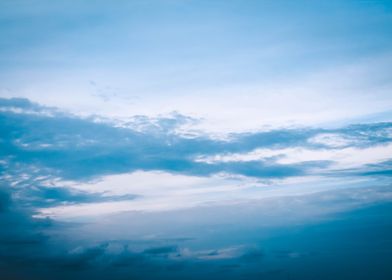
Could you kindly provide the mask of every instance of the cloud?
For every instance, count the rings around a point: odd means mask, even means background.
[[[184,134],[184,126],[190,126],[198,120],[176,113],[158,118],[149,118],[145,116],[136,116],[124,122],[117,122],[97,116],[79,117],[57,109],[39,105],[23,98],[0,99],[0,127],[1,133],[0,170],[2,180],[14,188],[13,194],[22,206],[39,208],[76,205],[77,210],[79,206],[95,203],[96,207],[104,206],[108,209],[123,205],[128,209],[129,202],[141,195],[137,193],[113,193],[108,187],[102,190],[84,189],[60,184],[67,181],[72,181],[74,185],[93,182],[115,174],[142,174],[139,172],[161,172],[157,181],[162,182],[164,174],[184,176],[184,180],[196,180],[208,185],[208,180],[218,183],[213,177],[224,176],[268,181],[310,176],[325,176],[329,177],[345,175],[374,177],[388,175],[390,168],[381,162],[388,162],[392,138],[392,123],[378,123],[360,124],[337,128],[291,128],[228,134],[224,139],[218,139],[203,133],[190,135]],[[146,178],[129,177],[130,180],[145,180]],[[167,181],[173,184],[174,177]],[[229,181],[230,188],[235,186]]]
[[[26,203],[34,207],[51,207],[61,205],[68,205],[86,203],[92,203],[90,202],[98,203],[118,201],[127,201],[135,199],[137,196],[132,194],[120,195],[106,195],[105,193],[89,192],[85,192],[67,187],[50,187],[44,186],[42,187],[36,186],[33,188],[26,188],[25,190],[21,190],[20,194],[23,194]]]
[[[176,277],[183,279],[196,275],[209,279],[211,275],[218,274],[228,279],[238,279],[238,274],[254,272],[259,274],[273,268],[268,262],[278,260],[280,270],[295,259],[322,255],[308,254],[314,246],[328,253],[331,246],[335,246],[341,251],[340,245],[329,245],[336,241],[334,236],[338,234],[340,243],[342,238],[352,238],[340,235],[340,231],[332,231],[332,238],[328,237],[335,225],[349,220],[346,228],[360,234],[355,229],[370,225],[362,237],[368,236],[369,232],[384,232],[385,237],[389,236],[385,216],[379,215],[390,213],[389,208],[373,211],[373,215],[364,215],[365,219],[378,215],[377,223],[368,223],[356,218],[356,214],[350,214],[343,220],[332,221],[322,211],[331,211],[330,201],[336,200],[347,206],[364,200],[373,203],[374,187],[359,192],[350,190],[308,196],[295,199],[285,198],[257,203],[226,207],[214,207],[166,213],[145,214],[139,213],[122,213],[123,221],[117,221],[115,216],[105,217],[113,224],[106,224],[104,216],[99,219],[106,231],[102,231],[90,222],[82,226],[92,226],[88,232],[85,241],[81,238],[83,230],[74,231],[72,227],[63,227],[55,221],[51,223],[32,219],[21,210],[8,211],[9,220],[1,216],[0,223],[2,227],[0,247],[0,276],[9,279],[15,278],[26,279],[52,279],[55,274],[58,279],[81,279],[87,277],[98,279],[164,279]],[[323,229],[323,224],[314,231],[315,223],[311,225],[307,231],[302,230],[303,224],[301,215],[314,217],[316,210],[332,225]],[[192,238],[165,240],[165,236],[177,235],[185,230],[193,233],[196,239]],[[271,239],[259,236],[274,230],[279,223],[284,224],[282,237],[282,231]],[[260,237],[264,240],[258,246],[246,244],[239,246],[233,246],[238,242],[256,242]],[[373,244],[370,251],[363,250],[362,254],[371,254],[377,247],[374,240],[366,239],[367,244]],[[48,235],[50,230],[66,232],[67,242],[55,234]],[[159,236],[143,240],[143,232],[159,232]],[[138,240],[121,240],[120,232],[125,237],[139,236]],[[322,240],[322,245],[318,244],[322,232],[329,233]],[[308,241],[303,243],[297,241],[304,234]],[[322,268],[323,259],[315,258],[316,263]],[[380,189],[381,194],[391,195],[386,189]],[[120,230],[114,235],[109,233],[116,227]],[[18,209],[10,200],[9,209]],[[252,276],[248,275],[248,279],[259,279],[256,275]],[[153,228],[143,230],[143,224]],[[113,237],[104,236],[96,240],[103,233]],[[345,256],[346,250],[337,256]],[[140,215],[138,219],[129,215]],[[340,211],[344,208],[340,208],[332,211]],[[278,219],[283,214],[284,218]]]
[[[177,246],[162,246],[164,247],[159,247],[151,248],[144,250],[144,254],[153,255],[166,255],[170,253],[174,253],[178,251],[178,250]]]
[[[389,192],[383,188],[388,184],[380,179],[376,179],[381,191],[367,189],[335,193],[325,193],[320,191],[346,186],[369,186],[365,183],[351,182],[345,178],[382,178],[390,175],[390,161],[385,149],[390,148],[392,123],[361,124],[332,129],[318,128],[291,128],[230,134],[221,139],[202,133],[186,134],[186,126],[191,126],[195,120],[176,113],[160,118],[136,117],[126,122],[116,122],[96,116],[82,118],[23,99],[0,99],[0,128],[1,132],[0,171],[2,186],[0,193],[0,268],[6,268],[5,277],[24,278],[31,273],[44,280],[46,275],[60,274],[65,279],[82,272],[103,280],[108,274],[99,275],[99,269],[111,267],[115,268],[117,280],[133,274],[134,279],[143,278],[147,270],[152,279],[164,278],[174,272],[181,274],[198,261],[206,265],[203,271],[240,271],[243,265],[253,265],[265,259],[267,254],[259,248],[247,249],[236,246],[196,249],[170,242],[144,244],[139,240],[138,250],[127,245],[114,245],[117,239],[72,241],[72,223],[48,218],[42,219],[46,211],[77,213],[79,218],[90,213],[103,213],[112,219],[113,212],[153,209],[176,211],[205,203],[230,200],[229,192],[238,199],[263,199],[264,208],[256,213],[266,214],[264,221],[273,224],[270,215],[286,215],[290,209],[296,209],[296,218],[339,209],[391,199]],[[307,178],[318,175],[328,178],[344,178],[340,185],[333,181],[326,183],[319,180],[307,182],[307,189],[291,184],[268,188],[268,181]],[[227,206],[213,210],[201,209],[199,214],[192,213],[193,217],[202,220],[210,216],[217,219],[220,214],[227,212]],[[343,154],[348,159],[356,154],[359,158],[355,167],[342,166],[331,174],[331,167],[344,162]],[[229,224],[235,219],[240,225],[245,209],[232,207]],[[154,218],[162,234],[168,227],[161,218]],[[337,144],[324,135],[339,135],[340,139],[350,139]],[[367,154],[383,155],[360,161]],[[192,230],[198,238],[209,234]],[[62,231],[67,232],[67,244],[61,236]],[[335,201],[340,206],[327,211]],[[281,210],[276,203],[286,205]],[[195,236],[188,232],[182,236]],[[189,224],[197,224],[194,218]],[[88,224],[78,220],[84,227]],[[254,192],[257,187],[263,192]],[[123,220],[118,225],[127,225]],[[294,194],[300,198],[289,198]],[[25,275],[18,274],[20,269]],[[158,229],[145,231],[150,233]]]
[[[153,120],[148,128],[141,131],[130,128],[118,127],[108,122],[98,122],[88,118],[81,118],[66,114],[20,99],[2,100],[3,108],[19,108],[20,112],[2,110],[1,114],[2,124],[2,157],[8,165],[34,166],[42,170],[49,169],[51,174],[67,179],[88,180],[98,176],[141,170],[158,170],[191,175],[208,176],[216,173],[223,172],[262,178],[275,178],[295,176],[306,174],[309,167],[319,165],[328,165],[327,161],[315,161],[311,159],[293,164],[281,164],[273,158],[267,158],[256,161],[208,162],[194,160],[201,156],[209,156],[218,154],[245,153],[262,148],[275,149],[293,147],[304,147],[316,149],[330,149],[330,143],[309,141],[318,135],[329,133],[335,133],[355,139],[352,146],[360,148],[390,143],[392,123],[380,123],[351,126],[338,129],[286,129],[258,132],[234,134],[230,135],[230,140],[217,140],[202,135],[189,138],[176,134],[176,127],[188,120],[185,116],[175,115],[168,119]],[[31,115],[25,113],[33,108],[37,114]],[[42,113],[47,111],[51,112],[50,116]],[[145,118],[142,123],[149,123]]]
[[[379,163],[368,164],[362,167],[350,170],[346,173],[359,176],[375,176],[388,177],[392,176],[392,163],[391,159],[386,161],[378,162]]]

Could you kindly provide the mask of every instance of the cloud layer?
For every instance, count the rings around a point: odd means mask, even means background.
[[[160,279],[190,277],[198,278],[217,274],[226,275],[227,279],[267,277],[286,277],[288,268],[298,259],[304,260],[311,255],[321,266],[326,256],[313,257],[327,249],[322,247],[316,253],[305,247],[297,248],[291,243],[282,249],[267,237],[264,246],[258,245],[257,229],[264,228],[264,232],[275,231],[280,227],[320,218],[337,212],[375,203],[390,201],[392,123],[359,124],[338,128],[291,128],[230,134],[222,138],[210,137],[201,131],[189,133],[183,127],[198,121],[175,113],[161,118],[135,117],[125,122],[116,122],[96,116],[79,117],[54,108],[42,106],[25,99],[0,99],[1,160],[0,225],[0,265],[3,277],[23,279],[32,275],[38,279],[51,279],[51,275],[57,275],[59,279],[87,276],[102,279],[109,277],[117,279]],[[377,224],[377,232],[388,232],[389,226]],[[101,215],[99,220],[81,218],[96,213]],[[236,233],[231,237],[219,239],[216,234]],[[57,220],[62,215],[72,218],[65,221]],[[272,265],[277,260],[284,260],[280,266]],[[295,275],[305,275],[303,271],[294,270]],[[371,271],[382,276],[387,272]],[[273,217],[277,217],[281,224],[276,224]],[[260,263],[265,263],[265,268],[259,268]],[[373,248],[365,254],[374,254]],[[385,212],[377,209],[377,215]]]

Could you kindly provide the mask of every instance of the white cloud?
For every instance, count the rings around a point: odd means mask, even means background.
[[[241,191],[251,186],[260,186],[262,183],[249,179],[238,180],[238,179],[227,177],[222,174],[211,177],[201,177],[180,175],[176,175],[164,172],[147,172],[139,171],[133,173],[107,176],[98,181],[89,183],[63,182],[55,182],[59,185],[67,185],[72,188],[93,193],[102,193],[107,196],[131,194],[139,196],[135,200],[97,203],[90,203],[55,207],[41,210],[42,215],[68,216],[81,215],[97,215],[125,211],[164,211],[176,209],[193,207],[202,204],[232,200],[237,198],[242,199]]]
[[[273,149],[256,149],[247,153],[237,153],[219,154],[211,156],[198,156],[195,160],[199,162],[213,163],[222,162],[232,162],[251,161],[264,160],[272,157],[276,157],[276,162],[280,164],[293,164],[308,161],[331,161],[335,162],[328,168],[334,170],[360,167],[367,164],[373,164],[388,160],[392,154],[392,144],[388,144],[362,148],[354,147],[350,147],[339,149],[314,149],[298,147],[293,148]],[[342,141],[327,137],[320,140],[334,147],[343,145],[343,139]]]
[[[351,144],[355,142],[354,139],[350,139],[343,135],[338,134],[334,133],[322,133],[313,137],[308,140],[310,143],[322,144],[333,148],[337,148],[346,146]]]
[[[242,203],[246,201],[260,200],[268,198],[295,196],[300,196],[340,188],[358,187],[369,182],[365,178],[325,178],[318,176],[312,176],[266,181],[262,181],[245,177],[222,174],[211,177],[201,177],[178,175],[162,172],[139,172],[104,177],[99,181],[82,184],[71,182],[58,181],[54,183],[61,186],[67,185],[73,188],[94,193],[104,193],[108,195],[117,195],[132,194],[140,196],[132,200],[93,203],[84,203],[69,205],[64,205],[39,209],[38,217],[49,216],[60,219],[82,219],[86,217],[97,216],[127,211],[160,212],[197,207],[205,205],[226,205]]]

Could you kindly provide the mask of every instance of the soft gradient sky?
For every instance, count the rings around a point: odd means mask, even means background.
[[[391,192],[392,156],[392,2],[373,0],[306,1],[230,0],[103,1],[0,0],[0,279],[216,279],[391,279],[392,243]]]
[[[22,96],[46,105],[57,106],[79,114],[98,114],[113,117],[127,117],[137,114],[158,115],[175,111],[207,120],[200,127],[221,132],[253,129],[271,125],[338,123],[370,118],[390,119],[391,63],[392,25],[390,1],[152,1],[33,1],[3,0],[1,4],[1,32],[3,39],[0,46],[1,95],[9,97]]]

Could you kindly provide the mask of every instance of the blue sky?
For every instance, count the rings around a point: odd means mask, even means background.
[[[390,118],[390,63],[391,31],[390,4],[386,1],[301,1],[294,3],[287,1],[252,1],[248,3],[241,1],[133,1],[119,1],[109,5],[104,1],[85,2],[81,1],[65,2],[39,1],[32,7],[19,1],[3,1],[1,32],[8,38],[1,45],[1,69],[2,95],[9,97],[24,96],[41,103],[61,107],[79,114],[99,114],[114,117],[128,117],[136,114],[151,115],[165,114],[176,111],[186,115],[209,119],[199,127],[215,132],[256,129],[270,125],[337,123],[380,113]]]
[[[215,278],[238,279],[368,279],[391,279],[390,263],[392,144],[392,5],[390,1],[119,1],[4,1],[0,2],[0,173],[0,278],[11,279],[185,279]]]

